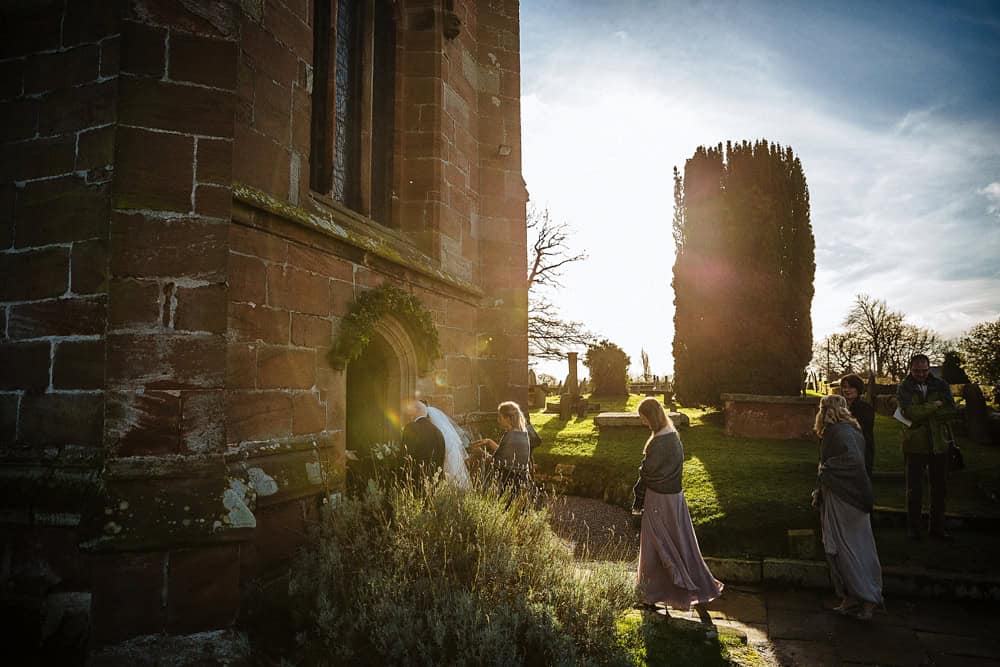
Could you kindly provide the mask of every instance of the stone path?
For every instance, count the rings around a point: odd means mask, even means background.
[[[986,602],[890,597],[869,623],[841,616],[832,610],[839,601],[831,591],[728,585],[723,596],[709,607],[719,626],[727,626],[747,636],[747,641],[779,666],[867,665],[940,665],[952,667],[1000,666],[1000,604]],[[575,544],[577,552],[596,558],[634,559],[638,541],[628,524],[628,511],[586,498],[558,498],[552,506],[554,528],[561,536]],[[670,611],[672,616],[696,621],[696,614]]]
[[[746,634],[748,641],[763,654],[771,656],[775,664],[786,666],[859,665],[937,665],[970,667],[984,665],[1000,665],[1000,608],[994,603],[931,600],[926,598],[894,598],[887,601],[885,610],[878,610],[870,623],[842,616],[831,610],[839,601],[831,594],[813,590],[728,586],[722,597],[709,606],[717,625],[729,627]],[[696,614],[672,612],[672,616],[696,620]]]

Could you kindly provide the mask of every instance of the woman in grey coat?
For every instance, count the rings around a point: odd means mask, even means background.
[[[871,527],[872,495],[871,483],[865,468],[865,440],[858,422],[851,414],[845,398],[830,394],[821,400],[813,429],[822,440],[818,473],[818,487],[814,494],[814,504],[820,508],[823,543],[835,590],[842,600],[836,610],[841,613],[852,614],[863,620],[870,619],[875,607],[883,603],[881,568]]]

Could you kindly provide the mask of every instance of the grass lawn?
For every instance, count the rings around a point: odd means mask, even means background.
[[[705,640],[704,630],[699,623],[678,619],[667,620],[632,610],[619,621],[618,628],[622,643],[627,649],[636,665],[677,666],[699,665],[704,666],[720,666],[731,665],[748,666],[768,665],[769,661],[724,628],[720,626],[718,640]]]
[[[682,409],[691,419],[691,428],[681,430],[686,455],[684,489],[704,554],[728,557],[786,556],[786,531],[791,528],[819,528],[818,513],[810,508],[810,494],[815,485],[818,444],[810,442],[725,437],[720,413],[694,409]],[[534,454],[541,471],[552,471],[557,463],[576,465],[569,493],[597,497],[629,507],[647,430],[619,429],[601,434],[591,417],[561,421],[556,414],[532,413],[532,421],[544,441]],[[956,531],[960,542],[948,545],[926,541],[909,543],[902,528],[878,527],[876,535],[883,563],[972,571],[989,571],[1000,554],[1000,535],[966,530]],[[948,511],[1000,517],[1000,507],[978,487],[984,483],[996,488],[1000,473],[1000,450],[960,440],[968,468],[949,477]],[[876,471],[903,471],[898,429],[891,417],[876,416]],[[903,479],[876,479],[875,489],[876,504],[903,508]],[[634,411],[642,396],[632,395],[627,399],[591,398],[601,404],[601,411]]]

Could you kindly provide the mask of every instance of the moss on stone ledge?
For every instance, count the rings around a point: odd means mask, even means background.
[[[318,231],[387,261],[449,285],[468,293],[478,296],[482,295],[481,289],[472,283],[441,269],[432,259],[418,250],[388,236],[381,236],[372,228],[371,235],[349,227],[367,225],[366,220],[358,216],[358,220],[344,220],[342,224],[333,218],[333,214],[319,214],[291,204],[266,193],[241,183],[233,183],[233,196],[239,202]]]

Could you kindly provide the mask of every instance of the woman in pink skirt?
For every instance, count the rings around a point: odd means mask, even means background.
[[[637,576],[641,598],[639,608],[655,611],[658,602],[687,612],[693,604],[711,637],[716,635],[713,623],[705,605],[720,596],[724,585],[713,577],[701,554],[682,487],[684,452],[677,431],[658,400],[649,396],[641,402],[638,408],[639,415],[652,432],[646,443],[638,480],[634,488],[633,514],[641,512],[640,550]]]

